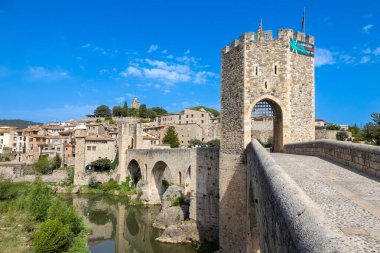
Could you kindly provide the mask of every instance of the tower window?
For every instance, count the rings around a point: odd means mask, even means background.
[[[277,75],[277,65],[275,65],[274,68],[274,74]]]
[[[258,67],[256,65],[255,70],[255,75],[258,76]]]
[[[267,81],[265,81],[265,89],[267,89]]]

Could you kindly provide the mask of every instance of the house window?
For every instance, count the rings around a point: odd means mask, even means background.
[[[90,151],[91,150],[91,146],[87,146],[87,150]]]
[[[186,117],[187,119],[189,115],[186,115]]]
[[[201,117],[204,117],[204,114],[202,112]]]
[[[201,120],[202,125],[204,122],[204,120]]]
[[[92,150],[95,151],[96,150],[96,146],[92,146]]]
[[[193,114],[191,114],[191,118],[193,118]]]

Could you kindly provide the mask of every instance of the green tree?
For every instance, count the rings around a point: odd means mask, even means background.
[[[198,110],[202,109],[202,108],[214,115],[214,117],[218,117],[220,114],[220,112],[214,109],[203,106],[197,106],[195,107],[190,108],[188,109]]]
[[[99,171],[110,170],[112,166],[112,165],[111,161],[107,158],[100,158],[90,163],[89,165],[94,168],[95,171]]]
[[[94,114],[95,117],[103,117],[108,118],[112,116],[112,115],[111,111],[109,107],[105,105],[100,105],[102,106],[99,106],[95,109]]]
[[[150,109],[156,113],[156,117],[157,116],[163,115],[168,113],[164,108],[160,107],[153,107]]]
[[[352,133],[353,136],[358,136],[360,133],[360,129],[357,125],[357,124],[352,125],[354,126],[349,126],[349,127],[348,131]]]
[[[58,153],[57,153],[53,159],[51,165],[51,167],[54,171],[54,169],[59,169],[61,166],[62,160]]]
[[[134,108],[130,108],[128,111],[128,115],[134,117],[138,117],[139,115],[139,111],[138,110]]]
[[[166,144],[170,144],[170,147],[173,148],[178,148],[179,146],[179,142],[178,135],[176,131],[174,126],[169,126],[167,130],[166,131],[165,135],[163,139],[163,143]]]
[[[122,117],[126,117],[129,116],[129,112],[128,108],[127,103],[125,100],[122,108],[121,115]]]
[[[112,116],[115,117],[121,117],[122,115],[123,108],[120,106],[114,106],[112,110]]]
[[[326,127],[327,130],[340,130],[341,127],[339,125],[335,124],[328,124]]]
[[[149,115],[148,110],[145,104],[141,104],[139,110],[139,117],[144,118],[148,118]]]
[[[379,126],[380,126],[380,113],[372,113],[371,115],[372,119],[375,123],[376,124]]]
[[[50,172],[51,172],[51,163],[46,155],[41,155],[37,161],[32,165],[34,171],[41,174],[46,174]]]

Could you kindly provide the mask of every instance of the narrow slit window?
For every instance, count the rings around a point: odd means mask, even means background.
[[[255,75],[258,76],[258,67],[255,67]]]
[[[275,65],[274,68],[274,74],[277,75],[277,65]]]
[[[267,89],[267,81],[265,81],[265,89]]]

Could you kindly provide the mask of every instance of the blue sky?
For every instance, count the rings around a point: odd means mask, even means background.
[[[316,96],[316,117],[342,124],[363,124],[369,121],[371,112],[380,112],[380,8],[378,2],[373,0],[351,1],[306,0],[290,1],[208,1],[202,0],[182,1],[162,0],[116,1],[76,0],[38,1],[0,0],[0,118],[19,118],[38,121],[64,121],[90,114],[96,106],[103,104],[111,106],[122,104],[125,98],[130,106],[134,95],[149,107],[161,106],[172,112],[177,112],[188,106],[203,105],[219,109],[220,105],[220,49],[245,32],[257,30],[261,17],[263,21],[263,30],[273,30],[275,34],[279,28],[291,28],[297,31],[300,27],[303,8],[307,7],[306,32],[315,36],[316,46],[316,65],[315,74]]]

